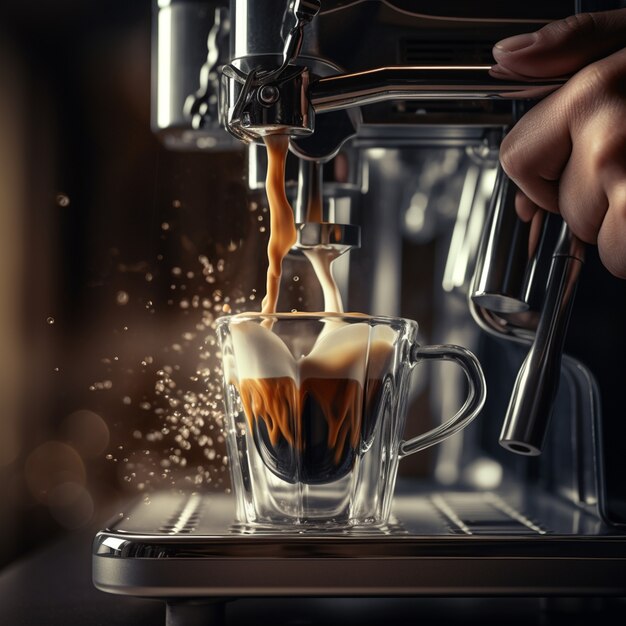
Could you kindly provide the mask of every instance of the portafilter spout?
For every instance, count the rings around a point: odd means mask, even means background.
[[[295,0],[286,7],[282,22],[293,21],[293,25],[285,37],[282,56],[279,60],[272,53],[250,54],[224,67],[220,89],[220,113],[222,121],[231,134],[246,142],[255,141],[268,134],[287,134],[291,136],[309,135],[313,130],[313,112],[307,96],[310,76],[307,66],[293,64],[301,51],[305,26],[311,22],[321,8],[320,0]]]
[[[325,197],[323,193],[323,164],[316,161],[308,161],[301,159],[299,164],[298,191],[295,206],[295,215],[297,235],[297,240],[294,248],[304,251],[315,249],[327,251],[331,258],[335,259],[351,249],[360,247],[360,226],[353,224],[347,224],[335,223],[334,199]]]

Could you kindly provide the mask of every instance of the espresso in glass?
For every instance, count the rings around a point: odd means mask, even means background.
[[[321,364],[303,360],[299,369],[300,382],[291,377],[245,378],[236,383],[242,406],[257,449],[267,467],[278,477],[290,483],[321,484],[340,479],[353,469],[361,441],[367,441],[374,429],[376,413],[382,396],[383,380],[379,378],[356,379],[341,377],[340,373],[351,367],[350,359],[363,358],[354,348],[342,356],[340,361]],[[368,356],[370,367],[379,370],[387,369],[392,353],[392,346],[381,341],[371,347]]]
[[[389,515],[399,458],[441,441],[470,422],[484,403],[485,386],[480,367],[472,354],[456,346],[419,347],[416,342],[417,324],[409,320],[343,313],[342,299],[332,274],[333,251],[320,246],[306,252],[323,290],[326,313],[276,314],[283,260],[296,239],[293,213],[284,193],[284,168],[289,138],[279,135],[264,138],[268,149],[268,172],[266,186],[270,208],[270,237],[268,245],[267,291],[259,314],[244,314],[218,319],[217,328],[223,359],[228,453],[239,522],[248,526],[329,528],[385,524]],[[454,359],[467,372],[469,395],[461,410],[444,424],[410,441],[402,441],[410,371],[420,358]],[[321,219],[321,210],[308,210],[308,220]]]
[[[243,314],[218,320],[217,329],[223,357],[228,450],[239,521],[247,525],[316,527],[381,526],[388,519],[399,459],[403,456],[442,441],[471,421],[484,401],[484,379],[472,353],[455,346],[420,347],[416,342],[417,324],[411,320],[343,314]],[[457,415],[444,424],[410,441],[402,441],[408,387],[413,366],[422,358],[453,359],[465,369],[469,382],[469,398]]]

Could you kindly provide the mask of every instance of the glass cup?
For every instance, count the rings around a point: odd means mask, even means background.
[[[438,443],[468,425],[484,405],[486,390],[483,374],[475,355],[455,345],[421,346],[416,343],[418,324],[411,320],[355,314],[290,314],[243,314],[218,319],[217,332],[222,351],[225,392],[227,444],[238,522],[245,525],[266,527],[331,528],[384,525],[388,520],[399,459]],[[439,359],[457,362],[466,372],[469,395],[458,413],[438,427],[409,440],[402,439],[411,369],[422,359]]]

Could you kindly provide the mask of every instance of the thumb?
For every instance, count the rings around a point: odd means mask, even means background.
[[[574,73],[583,67],[626,46],[626,9],[612,11],[578,14],[548,24],[536,32],[517,35],[498,42],[494,47],[492,52],[497,64],[492,70],[494,74],[514,74],[524,77],[553,77]]]

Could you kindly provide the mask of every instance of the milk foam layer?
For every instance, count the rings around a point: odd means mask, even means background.
[[[341,378],[354,380],[363,383],[366,377],[381,377],[383,372],[371,370],[377,366],[378,360],[372,361],[367,372],[370,352],[391,354],[396,336],[395,331],[387,326],[379,325],[370,326],[367,322],[350,324],[330,318],[309,353],[305,355],[293,355],[284,341],[269,328],[252,321],[243,321],[230,325],[234,355],[225,355],[226,378],[233,382],[246,379],[291,378],[298,385],[308,378]]]

